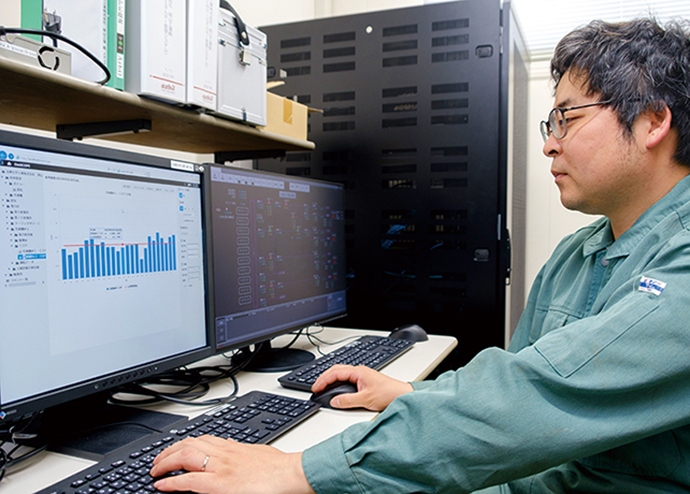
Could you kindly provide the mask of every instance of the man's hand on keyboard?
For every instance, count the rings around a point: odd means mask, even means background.
[[[198,438],[182,440],[163,451],[154,461],[154,466],[151,470],[151,477],[160,477],[172,472],[183,470],[189,472],[168,477],[156,482],[155,487],[161,491],[189,491],[213,494],[237,493],[256,494],[274,493],[279,494],[314,494],[303,472],[300,453],[284,453],[270,446],[241,444],[233,441],[210,436],[202,436]]]
[[[317,379],[312,387],[312,391],[316,393],[322,390],[328,385],[337,381],[347,381],[357,384],[358,393],[342,394],[335,398],[333,405],[338,408],[364,408],[374,411],[383,411],[397,396],[413,391],[411,384],[388,377],[366,366],[354,366],[335,365],[324,373]]]

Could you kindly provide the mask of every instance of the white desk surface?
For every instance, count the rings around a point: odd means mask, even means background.
[[[51,452],[44,452],[8,470],[0,485],[0,494],[26,494],[34,492],[92,465],[92,461]],[[303,450],[342,431],[352,424],[373,419],[377,413],[365,411],[344,411],[324,408],[271,443],[276,448],[289,452]],[[382,373],[406,381],[419,381],[427,377],[457,345],[457,340],[450,336],[430,335],[429,340],[417,343],[407,352],[382,369]],[[304,399],[309,397],[308,393],[282,388],[276,379],[285,373],[267,373],[243,372],[238,375],[239,388],[238,395],[257,390]],[[388,335],[381,331],[328,327],[319,332],[320,328],[312,327],[310,333],[333,345],[321,345],[321,351],[327,353],[365,334]],[[196,416],[212,408],[196,407],[165,403],[146,408],[189,416]],[[233,382],[228,379],[214,384],[205,399],[226,396],[233,391]],[[310,350],[318,356],[318,351],[306,337],[300,337],[292,347]],[[215,356],[203,361],[206,366],[228,362],[221,356]],[[289,341],[293,336],[283,336],[274,341],[274,346],[279,347]],[[303,432],[306,428],[310,429],[307,435]]]

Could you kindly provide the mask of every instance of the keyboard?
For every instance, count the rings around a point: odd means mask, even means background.
[[[152,487],[155,480],[149,474],[153,460],[162,450],[181,439],[208,434],[245,443],[266,444],[312,415],[319,409],[320,405],[312,402],[258,391],[248,393],[165,432],[154,433],[112,453],[96,464],[39,492],[41,494],[150,494],[162,492]]]
[[[278,379],[279,382],[283,387],[305,391],[311,391],[311,386],[321,374],[331,367],[336,364],[355,365],[363,365],[376,370],[380,369],[407,351],[415,344],[411,341],[397,338],[375,336],[363,336],[353,342],[305,364]]]

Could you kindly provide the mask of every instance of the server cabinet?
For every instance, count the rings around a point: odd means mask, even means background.
[[[268,36],[269,80],[285,79],[286,84],[275,91],[323,111],[309,116],[309,139],[317,144],[314,151],[289,153],[282,158],[255,160],[256,168],[341,182],[346,185],[348,316],[336,325],[389,330],[398,325],[417,322],[429,332],[455,335],[460,341],[454,365],[459,365],[486,346],[504,346],[505,296],[511,254],[508,242],[507,212],[508,124],[510,78],[504,56],[510,45],[503,15],[510,12],[508,6],[484,0],[468,0],[263,27]],[[526,99],[526,87],[517,89],[517,98]]]

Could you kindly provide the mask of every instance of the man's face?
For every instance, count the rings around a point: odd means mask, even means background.
[[[565,112],[567,123],[567,134],[560,140],[551,135],[545,143],[543,151],[546,156],[553,158],[551,172],[560,191],[561,201],[566,208],[590,214],[602,214],[608,216],[619,214],[632,204],[639,193],[643,193],[645,184],[645,167],[640,165],[641,151],[633,134],[632,139],[624,136],[622,127],[614,111],[606,106],[592,106]],[[555,107],[568,107],[598,102],[598,95],[587,96],[579,78],[572,78],[568,72],[560,81],[556,92]]]

